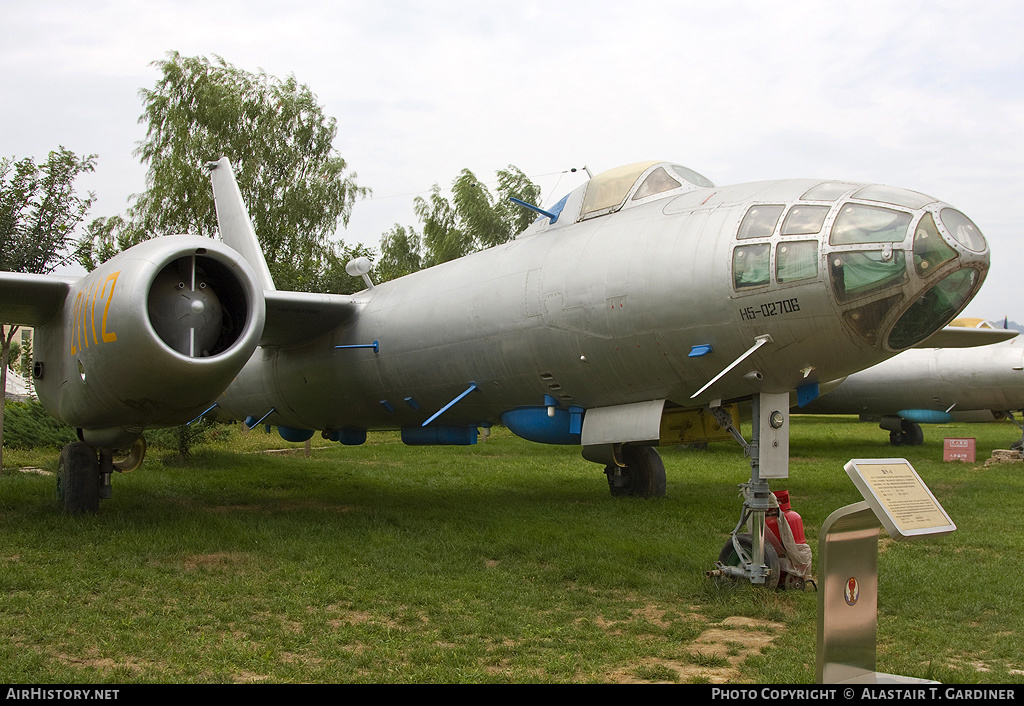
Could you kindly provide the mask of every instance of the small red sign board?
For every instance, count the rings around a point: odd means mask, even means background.
[[[943,461],[961,461],[974,462],[976,453],[976,438],[944,438]]]

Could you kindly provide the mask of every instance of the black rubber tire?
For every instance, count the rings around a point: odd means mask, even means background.
[[[923,431],[920,424],[903,420],[899,431],[890,431],[890,445],[895,446],[922,446],[924,440]]]
[[[99,512],[100,490],[100,480],[96,450],[84,442],[75,442],[66,445],[62,450],[59,457],[57,476],[57,500],[64,512],[71,514],[95,514]]]
[[[640,497],[645,498],[662,497],[666,496],[667,484],[664,464],[656,449],[649,446],[636,446],[624,445],[622,451],[625,467],[621,469],[621,476],[627,481],[622,485],[614,485],[616,466],[609,465],[605,469],[611,494],[616,497]]]
[[[763,586],[773,590],[778,587],[781,572],[778,554],[772,543],[768,541],[766,533],[766,540],[764,546],[764,564],[770,571],[770,575]],[[721,550],[718,561],[722,564],[728,566],[741,566],[740,558],[733,544],[731,536]],[[737,540],[744,551],[749,555],[752,551],[752,538],[750,534],[744,533],[736,536]]]
[[[904,421],[902,425],[904,436],[904,440],[903,445],[908,446],[919,446],[923,445],[924,437],[922,428],[920,424],[911,422]]]

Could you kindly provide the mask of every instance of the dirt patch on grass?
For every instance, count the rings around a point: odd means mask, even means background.
[[[44,476],[53,476],[54,473],[38,467],[21,467],[17,469],[17,472],[24,473],[39,475]]]
[[[696,638],[686,645],[681,645],[681,653],[677,659],[648,659],[640,663],[630,664],[608,675],[609,681],[616,683],[733,683],[742,681],[741,665],[750,656],[760,654],[785,628],[785,624],[736,616],[727,618],[719,623],[710,623]],[[698,614],[692,613],[689,619],[700,618]],[[647,614],[645,618],[652,622],[651,615]]]
[[[63,665],[90,670],[94,670],[106,673],[116,670],[124,670],[133,674],[142,674],[149,668],[148,666],[128,659],[120,661],[99,656],[96,650],[89,650],[86,654],[79,656],[73,656],[63,653],[57,653],[53,654],[54,659]]]
[[[990,664],[982,660],[975,658],[950,658],[947,663],[948,668],[960,671],[982,675],[997,670]],[[1008,674],[1017,677],[1024,675],[1024,669],[1015,665],[1010,664],[1006,664],[1005,668]]]
[[[192,571],[199,569],[218,569],[229,568],[237,566],[248,561],[247,555],[234,553],[222,553],[199,554],[191,555],[183,558],[182,563],[183,567],[187,570]]]

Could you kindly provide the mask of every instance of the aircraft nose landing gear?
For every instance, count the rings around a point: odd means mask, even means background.
[[[743,511],[739,522],[721,551],[715,569],[707,572],[708,577],[735,581],[742,579],[771,588],[803,589],[811,576],[812,552],[804,540],[801,520],[789,506],[788,492],[780,491],[777,495],[770,492],[766,478],[788,478],[789,434],[789,393],[761,393],[753,398],[753,440],[747,443],[728,415],[718,407],[711,408],[719,422],[744,448],[751,460],[751,477],[749,482],[740,485],[744,498]],[[745,525],[748,532],[741,532]]]
[[[721,551],[715,569],[706,573],[711,578],[733,580],[748,579],[753,583],[762,583],[767,588],[785,590],[804,590],[808,582],[816,586],[811,576],[812,553],[805,540],[801,517],[790,509],[788,491],[775,491],[767,498],[768,509],[763,517],[767,532],[742,532],[743,525],[753,525],[754,508],[760,499],[751,499],[750,483],[741,485],[747,498],[740,521]],[[760,564],[754,561],[755,537],[761,541],[763,560]],[[764,577],[762,581],[756,580],[759,575]]]

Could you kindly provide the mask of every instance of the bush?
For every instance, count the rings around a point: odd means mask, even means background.
[[[3,447],[24,449],[39,448],[51,448],[60,449],[66,444],[77,440],[76,430],[55,418],[36,400],[25,402],[5,401],[3,440]]]
[[[200,420],[189,425],[182,425],[173,427],[147,430],[144,435],[150,449],[176,450],[179,459],[183,460],[191,455],[192,449],[197,446],[218,439],[224,435],[227,426],[204,417]]]

